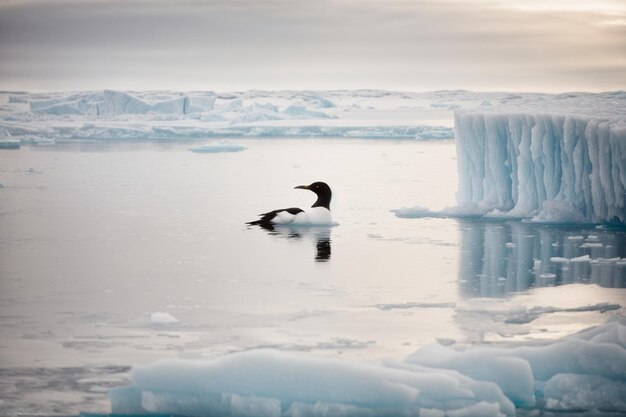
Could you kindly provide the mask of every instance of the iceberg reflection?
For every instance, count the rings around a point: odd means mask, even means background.
[[[517,221],[509,222],[459,221],[461,234],[460,245],[459,287],[462,297],[500,297],[512,293],[524,291],[532,287],[555,286],[573,283],[593,283],[603,287],[618,288],[626,288],[626,229],[606,229],[537,225]]]

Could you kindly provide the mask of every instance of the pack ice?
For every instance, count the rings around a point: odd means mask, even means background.
[[[451,139],[453,134],[450,120],[424,122],[414,116],[427,112],[429,117],[441,119],[439,107],[429,105],[450,99],[449,93],[395,93],[373,90],[316,92],[312,91],[252,91],[217,93],[210,91],[103,91],[43,93],[0,92],[0,142],[4,138],[30,143],[83,139],[195,139],[237,137],[348,137],[414,139]],[[470,106],[474,99],[469,96],[463,98]]]
[[[515,416],[517,408],[556,411],[626,412],[626,322],[610,321],[604,324],[542,346],[523,346],[506,348],[476,347],[465,350],[456,350],[439,345],[426,346],[401,362],[388,360],[380,364],[369,364],[270,350],[259,350],[233,354],[207,361],[171,360],[133,367],[131,387],[112,389],[109,394],[113,414],[164,414],[194,416],[318,417],[335,416],[367,417],[384,416]]]

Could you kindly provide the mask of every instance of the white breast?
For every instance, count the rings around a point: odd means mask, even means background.
[[[332,218],[329,210],[323,207],[317,207],[313,208],[310,208],[295,215],[293,215],[287,212],[279,212],[272,221],[275,224],[309,225],[332,225]]]
[[[331,214],[329,210],[323,207],[316,207],[314,208],[310,208],[301,213],[298,213],[294,218],[292,224],[297,225],[332,225],[332,219]]]

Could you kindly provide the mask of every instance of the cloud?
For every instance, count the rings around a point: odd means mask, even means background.
[[[450,88],[533,90],[601,89],[624,88],[626,66],[623,51],[626,47],[626,32],[623,25],[607,25],[606,21],[620,21],[625,15],[618,2],[600,1],[599,6],[566,10],[563,2],[473,0],[469,1],[335,0],[284,0],[184,1],[180,2],[101,0],[79,2],[70,0],[38,1],[5,1],[0,12],[0,84],[3,89],[55,89],[116,88],[139,89],[169,88],[173,89],[312,88],[355,88],[364,87],[419,90]]]

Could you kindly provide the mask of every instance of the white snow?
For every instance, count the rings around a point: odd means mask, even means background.
[[[387,360],[378,365],[353,362],[271,350],[259,350],[233,354],[207,361],[171,360],[133,367],[131,387],[112,389],[109,393],[113,413],[137,414],[146,413],[189,415],[244,416],[379,416],[384,415],[515,416],[515,406],[564,411],[596,410],[626,412],[626,325],[619,321],[610,321],[604,324],[541,346],[533,345],[513,347],[472,347],[459,351],[438,344],[423,347],[402,362]]]

